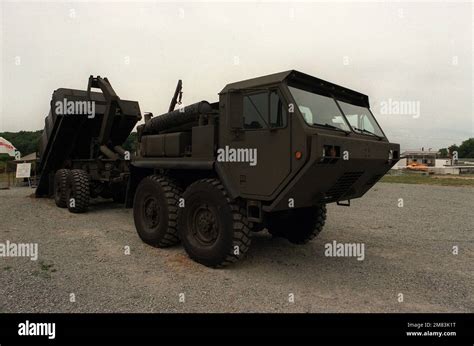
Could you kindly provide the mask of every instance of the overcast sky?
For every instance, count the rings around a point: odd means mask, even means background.
[[[1,70],[0,131],[42,130],[53,90],[62,87],[85,89],[89,74],[107,76],[120,98],[140,101],[141,112],[150,111],[157,115],[166,111],[178,78],[183,80],[185,105],[200,100],[216,101],[218,92],[230,82],[290,69],[298,70],[369,95],[372,109],[390,140],[401,144],[404,149],[421,147],[438,149],[474,136],[473,96],[472,3],[421,3],[247,2],[220,3],[212,2],[62,2],[1,2]],[[419,108],[419,113],[402,114],[395,108],[401,101]],[[388,105],[392,107],[388,112],[382,108]]]

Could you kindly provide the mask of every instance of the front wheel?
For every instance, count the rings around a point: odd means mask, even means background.
[[[249,248],[251,240],[250,232],[244,210],[238,203],[229,198],[223,186],[218,179],[203,179],[195,182],[188,187],[183,195],[185,207],[178,210],[178,227],[181,240],[188,255],[197,262],[210,267],[223,267],[242,258]]]
[[[324,226],[326,218],[326,205],[318,205],[318,206],[307,208],[302,208],[280,212],[277,212],[268,216],[267,225],[268,230],[273,236],[286,238],[286,239],[295,244],[305,244],[317,236],[322,230]]]

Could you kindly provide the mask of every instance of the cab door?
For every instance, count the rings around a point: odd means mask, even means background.
[[[235,148],[244,148],[252,150],[256,154],[254,162],[241,162],[235,166],[239,168],[238,178],[241,195],[247,197],[259,197],[263,199],[272,195],[279,186],[291,172],[291,131],[288,116],[288,106],[277,87],[273,89],[256,91],[243,94],[243,105],[242,110],[243,128],[238,138],[233,138],[229,146]]]

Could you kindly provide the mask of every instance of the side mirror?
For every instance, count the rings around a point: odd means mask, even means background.
[[[233,91],[228,93],[227,98],[226,113],[229,129],[243,129],[243,97],[242,93],[237,91]]]

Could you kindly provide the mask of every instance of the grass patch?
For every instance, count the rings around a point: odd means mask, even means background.
[[[35,271],[32,273],[34,276],[38,276],[46,279],[50,279],[51,277],[51,273],[56,272],[56,270],[57,269],[53,268],[54,264],[47,264],[43,261],[39,261],[40,271]]]
[[[465,186],[474,187],[474,179],[469,179],[453,177],[444,177],[427,175],[409,174],[402,175],[386,175],[380,180],[381,182],[392,183],[417,184],[431,185],[446,186]]]

